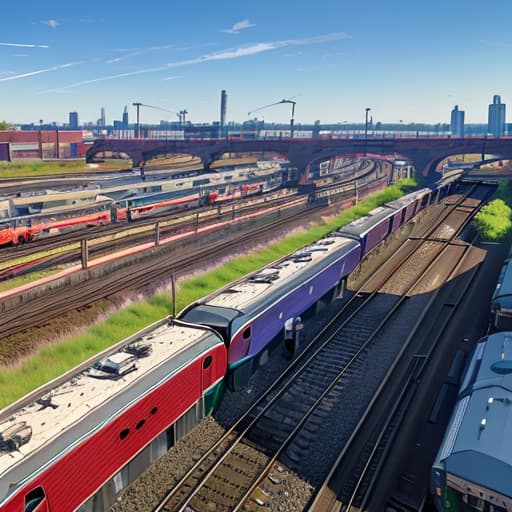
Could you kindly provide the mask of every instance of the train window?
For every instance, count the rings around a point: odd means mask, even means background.
[[[45,500],[45,495],[44,491],[42,487],[37,487],[28,493],[25,498],[25,505],[24,512],[33,512],[38,506],[41,503]]]
[[[309,287],[309,295],[312,295],[313,293],[313,289],[314,289],[312,285]]]
[[[243,331],[242,336],[243,339],[249,339],[251,336],[251,327],[249,326]]]
[[[120,432],[120,439],[123,440],[129,435],[130,430],[129,429],[125,429]]]
[[[153,407],[150,412],[150,414],[155,415],[158,410],[158,408],[157,407]]]
[[[203,369],[207,369],[211,364],[213,360],[213,357],[210,355],[204,359],[203,364]]]
[[[143,419],[141,420],[137,423],[135,428],[138,430],[143,427],[146,421],[147,420]]]

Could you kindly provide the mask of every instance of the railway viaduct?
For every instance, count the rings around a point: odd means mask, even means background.
[[[97,140],[86,153],[86,160],[90,163],[98,153],[109,151],[126,153],[132,160],[134,166],[138,166],[160,154],[172,153],[177,154],[190,154],[200,158],[206,167],[226,153],[263,152],[275,152],[288,158],[292,165],[298,169],[303,177],[310,162],[337,155],[360,156],[366,154],[373,156],[404,158],[413,162],[418,172],[426,179],[434,175],[436,165],[445,158],[452,155],[470,153],[495,155],[505,159],[512,159],[512,139],[502,138],[471,137],[467,138],[426,138],[362,139],[309,139],[299,140],[295,139],[267,140],[228,140],[221,139],[188,141],[135,139],[124,140],[110,139]]]

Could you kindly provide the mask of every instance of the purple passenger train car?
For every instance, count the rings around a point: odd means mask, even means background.
[[[228,347],[228,385],[236,390],[245,386],[258,365],[265,363],[272,347],[285,339],[285,325],[293,322],[310,307],[329,292],[336,293],[337,287],[342,286],[345,278],[359,263],[361,255],[360,244],[335,232],[329,236],[234,283],[188,306],[177,316],[183,321],[206,325],[215,329],[222,335]]]

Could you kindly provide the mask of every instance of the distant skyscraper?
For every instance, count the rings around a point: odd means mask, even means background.
[[[227,94],[225,90],[221,90],[221,100],[220,121],[220,136],[223,137],[226,135],[225,132],[225,127],[227,111]]]
[[[125,106],[122,117],[122,124],[124,129],[127,129],[129,124],[129,122],[127,106]]]
[[[456,104],[451,112],[451,121],[450,128],[452,136],[460,138],[464,137],[464,120],[465,112],[458,109],[460,108]]]
[[[78,112],[69,112],[69,128],[73,130],[78,129],[79,124],[78,117]]]
[[[106,122],[105,109],[103,106],[101,109],[100,119],[99,117],[98,122],[98,126],[100,127],[104,127],[106,126]]]
[[[489,133],[497,137],[504,136],[505,130],[506,104],[501,103],[501,99],[499,95],[494,95],[492,104],[489,104],[488,113],[488,133]]]

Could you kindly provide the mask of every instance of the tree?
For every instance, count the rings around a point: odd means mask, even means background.
[[[11,124],[5,121],[0,121],[0,131],[5,130],[10,130],[11,128]]]

